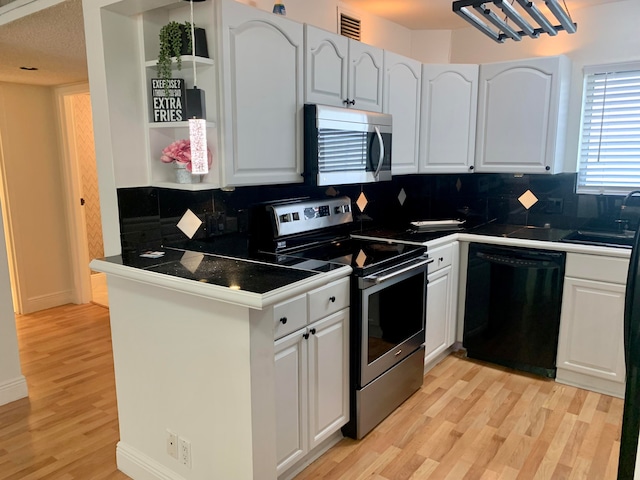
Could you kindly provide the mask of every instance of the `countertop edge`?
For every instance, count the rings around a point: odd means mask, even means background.
[[[296,295],[310,290],[335,280],[349,276],[353,270],[349,265],[315,275],[310,277],[262,294],[230,289],[226,287],[204,283],[129,266],[114,263],[99,259],[95,259],[90,262],[90,269],[111,275],[138,282],[170,289],[211,299],[259,310],[264,309],[274,304]]]
[[[560,251],[570,253],[578,253],[623,258],[630,258],[631,253],[631,249],[611,247],[605,247],[577,244],[565,242],[522,239],[466,233],[457,233],[455,239],[459,241],[482,243],[528,248],[535,248],[543,250],[549,250]],[[454,240],[453,235],[447,237],[449,242]]]

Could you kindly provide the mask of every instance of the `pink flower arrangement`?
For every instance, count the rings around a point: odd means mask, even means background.
[[[173,142],[162,150],[161,161],[165,163],[171,163],[175,162],[180,163],[186,163],[186,171],[191,171],[191,154],[190,139],[183,139]],[[212,154],[210,150],[207,150],[209,168],[212,164]]]

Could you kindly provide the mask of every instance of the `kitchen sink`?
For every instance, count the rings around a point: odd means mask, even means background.
[[[613,247],[632,248],[634,240],[635,231],[613,232],[592,231],[582,230],[577,230],[562,238],[561,241],[571,243],[587,244],[588,245]]]

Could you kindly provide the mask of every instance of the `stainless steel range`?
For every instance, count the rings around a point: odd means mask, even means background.
[[[431,262],[424,246],[403,244],[381,239],[356,239],[349,236],[353,226],[352,202],[347,196],[333,199],[313,200],[292,200],[260,205],[252,208],[249,226],[249,247],[252,256],[298,267],[329,268],[333,265],[350,265],[353,270],[351,278],[350,343],[350,422],[342,429],[345,435],[360,439],[417,390],[423,381],[426,301],[427,265]]]

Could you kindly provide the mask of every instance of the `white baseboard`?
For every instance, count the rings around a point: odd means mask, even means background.
[[[449,347],[449,348],[445,350],[435,357],[429,360],[425,358],[424,369],[424,374],[428,373],[428,372],[454,351],[453,347]]]
[[[0,405],[2,405],[24,398],[28,396],[28,390],[25,377],[21,375],[20,377],[4,382],[0,384]]]
[[[303,458],[286,471],[281,474],[278,478],[278,480],[291,480],[303,470],[344,438],[341,431],[339,430],[331,435],[319,445],[311,451]]]
[[[557,368],[555,382],[564,384],[595,392],[620,398],[624,398],[626,383],[612,381],[568,370],[561,368]]]
[[[135,480],[185,480],[185,478],[136,449],[120,441],[116,447],[116,459],[118,469],[130,477]]]
[[[22,305],[22,314],[27,314],[71,303],[73,303],[73,296],[71,290],[66,290],[36,297],[29,297]]]

